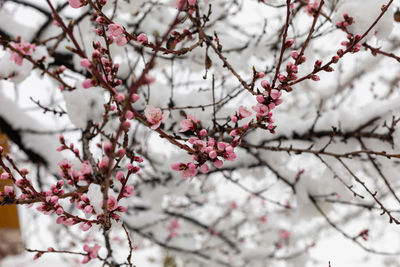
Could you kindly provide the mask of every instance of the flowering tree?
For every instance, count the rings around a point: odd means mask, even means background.
[[[400,252],[398,244],[388,243],[399,230],[399,130],[399,39],[392,31],[399,16],[391,0],[325,0],[318,1],[294,0],[216,0],[138,1],[128,0],[83,0],[55,1],[3,0],[0,5],[0,42],[4,49],[0,55],[0,128],[18,148],[7,154],[0,148],[1,179],[12,179],[14,187],[6,186],[0,196],[1,204],[24,205],[51,217],[55,236],[63,237],[56,248],[28,248],[37,258],[46,253],[74,254],[79,262],[108,266],[134,266],[135,252],[144,247],[159,246],[175,256],[165,258],[165,267],[180,263],[192,266],[304,266],[313,262],[312,250],[321,241],[334,234],[344,237],[366,253],[381,255],[386,264],[397,264],[395,258]],[[388,222],[396,226],[388,230]]]

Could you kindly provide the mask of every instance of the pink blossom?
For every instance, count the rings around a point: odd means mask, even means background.
[[[274,89],[272,89],[270,95],[273,100],[274,100],[278,99],[282,94],[282,92],[278,90]]]
[[[298,57],[298,52],[297,51],[293,51],[291,52],[291,56],[293,59],[297,59]]]
[[[92,226],[90,222],[82,222],[79,226],[80,229],[84,231],[85,231],[89,230]]]
[[[124,197],[128,197],[133,195],[134,193],[134,186],[132,185],[127,185],[124,187],[124,191],[122,195]]]
[[[136,94],[132,94],[132,98],[131,98],[134,104],[139,98],[140,97]]]
[[[16,52],[12,52],[11,57],[10,59],[16,63],[14,64],[16,64],[20,66],[21,66],[23,61],[23,57],[19,54]]]
[[[21,41],[20,43],[16,43],[12,42],[10,43],[12,47],[19,51],[20,53],[14,52],[16,51],[11,51],[11,57],[10,59],[14,61],[17,65],[21,66],[23,62],[23,58],[21,54],[26,55],[31,55],[33,50],[35,50],[36,46],[27,42]]]
[[[65,219],[63,222],[63,224],[67,226],[71,226],[75,224],[75,220],[72,218],[67,218],[69,219]]]
[[[257,102],[261,104],[264,103],[265,99],[263,95],[257,95],[256,98]]]
[[[79,8],[83,6],[83,1],[81,0],[67,0],[69,1],[69,5],[73,8]]]
[[[261,85],[265,90],[269,90],[270,88],[270,84],[267,80],[263,80],[261,81]]]
[[[111,36],[116,37],[120,37],[124,32],[124,30],[122,26],[118,24],[114,24],[116,23],[108,25],[108,31]]]
[[[200,171],[204,174],[208,173],[209,172],[209,168],[207,164],[204,164],[200,166]]]
[[[116,174],[116,179],[122,183],[125,179],[124,175],[122,171],[118,171]]]
[[[127,38],[121,35],[117,37],[116,38],[115,40],[117,45],[120,46],[125,46],[128,42]]]
[[[203,137],[207,135],[207,130],[203,129],[202,130],[201,129],[199,133],[201,138],[202,137]]]
[[[262,104],[258,103],[257,105],[252,107],[252,108],[257,114],[256,116],[258,117],[263,116],[267,116],[269,112],[269,108],[266,106]]]
[[[154,130],[158,128],[163,120],[165,120],[169,115],[169,111],[165,111],[163,114],[160,108],[156,108],[150,105],[147,105],[144,111],[147,122],[148,122],[152,125],[151,128],[152,129]]]
[[[132,111],[128,110],[126,113],[125,117],[127,117],[125,118],[129,120],[134,118],[134,115]]]
[[[13,198],[15,196],[13,187],[11,186],[4,186],[4,191],[5,195],[10,197]]]
[[[214,166],[218,168],[222,168],[223,164],[223,161],[218,159],[214,161],[213,162]]]
[[[116,99],[120,102],[122,102],[125,98],[124,94],[120,93],[119,92],[116,96]]]
[[[89,214],[92,213],[93,209],[94,208],[90,205],[87,205],[84,209],[83,208],[84,212]]]
[[[149,42],[148,41],[147,35],[143,33],[139,34],[137,38],[137,42],[140,44],[145,43]]]
[[[123,213],[127,211],[127,207],[123,206],[118,206],[117,211],[119,212],[123,212]]]
[[[92,64],[90,60],[86,58],[82,59],[80,63],[83,68],[89,68]]]
[[[107,157],[103,157],[101,161],[99,166],[101,170],[102,169],[104,170],[108,167],[109,159]]]
[[[109,198],[107,202],[107,209],[111,211],[115,210],[116,209],[118,204],[116,198],[112,196],[109,196]]]
[[[89,247],[89,246],[85,244],[83,248],[84,251],[88,253],[87,257],[86,255],[82,263],[87,263],[90,259],[94,259],[98,257],[98,252],[101,247],[97,244],[96,243],[93,247]]]
[[[80,167],[80,174],[83,176],[90,175],[92,172],[92,167],[86,163],[82,163]]]
[[[188,0],[189,5],[193,5],[191,6],[195,5],[197,0]]]
[[[242,106],[240,106],[239,109],[239,118],[246,118],[252,115],[252,112],[247,109],[246,107]]]
[[[171,168],[174,170],[182,172],[180,173],[183,179],[184,178],[190,178],[194,177],[197,173],[197,169],[195,164],[193,163],[187,163],[189,164],[181,163],[175,163],[171,165]]]
[[[82,84],[83,88],[87,89],[94,86],[94,83],[92,79],[87,79],[83,81]]]
[[[180,123],[180,126],[183,128],[179,131],[181,132],[185,132],[189,130],[194,130],[196,123],[197,125],[200,121],[193,115],[189,115],[188,114],[187,119],[182,120]]]
[[[210,158],[213,159],[215,159],[217,156],[217,154],[215,150],[213,150],[208,153]]]
[[[10,175],[7,173],[2,173],[0,177],[1,180],[4,180],[9,179]]]

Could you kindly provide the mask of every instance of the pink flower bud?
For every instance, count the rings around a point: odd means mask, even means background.
[[[201,138],[202,137],[203,137],[207,135],[207,130],[203,129],[199,132]]]
[[[147,35],[143,33],[141,33],[137,38],[137,42],[140,44],[145,43],[149,42],[148,41]]]
[[[293,51],[291,52],[291,56],[293,59],[297,59],[298,57],[298,52],[297,51]]]
[[[128,110],[126,113],[126,117],[125,115],[126,119],[128,119],[129,120],[134,118],[134,115],[132,111]]]
[[[116,175],[116,179],[122,183],[125,179],[125,177],[123,173],[124,172],[118,171]]]
[[[120,102],[122,102],[125,98],[124,94],[120,93],[116,95],[116,99]]]
[[[87,79],[83,81],[82,84],[83,88],[87,89],[91,87],[93,87],[94,84],[92,79]]]
[[[5,195],[10,197],[13,198],[14,194],[14,190],[12,186],[4,186],[4,191]]]
[[[265,77],[265,73],[263,72],[257,72],[256,76],[257,74],[257,78],[264,78]]]
[[[132,94],[132,102],[135,103],[139,98],[140,97],[136,94]]]
[[[264,100],[265,100],[263,95],[257,95],[256,99],[258,103],[262,104],[263,102],[264,104]]]
[[[209,172],[209,168],[207,164],[204,164],[200,166],[200,171],[204,174],[208,173]]]
[[[83,6],[83,1],[81,0],[68,0],[69,4],[71,7],[77,9],[75,8],[79,8]]]
[[[311,75],[311,79],[314,81],[319,81],[320,79],[318,75],[313,75],[315,74]]]
[[[213,150],[209,152],[209,156],[211,159],[215,159],[217,156],[217,154],[215,150]]]
[[[218,168],[222,168],[223,164],[223,161],[218,159],[213,162],[214,166]]]
[[[7,173],[2,173],[0,177],[1,180],[5,180],[10,178],[10,175]]]
[[[85,58],[83,59],[82,59],[80,63],[83,68],[87,68],[91,67],[92,64],[90,60],[86,58]]]
[[[270,88],[270,84],[267,80],[263,80],[261,81],[261,85],[265,90],[269,90]]]
[[[294,40],[292,39],[288,39],[287,41],[286,39],[285,46],[286,48],[290,48],[294,43]]]

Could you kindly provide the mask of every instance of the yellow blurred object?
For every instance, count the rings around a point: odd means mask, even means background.
[[[21,252],[23,248],[22,237],[20,229],[18,214],[17,205],[0,205],[0,259],[5,257],[9,255],[17,254]],[[6,136],[0,133],[0,144],[4,149],[4,154],[8,153],[8,145]],[[12,180],[0,180],[0,189],[2,192],[5,185],[12,185]],[[3,170],[1,168],[0,173],[1,174]]]

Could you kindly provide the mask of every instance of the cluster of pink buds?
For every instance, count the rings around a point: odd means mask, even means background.
[[[168,39],[167,46],[168,49],[174,49],[177,44],[182,41],[187,37],[190,41],[192,38],[192,33],[188,30],[186,29],[185,28],[181,34],[179,31],[172,31],[171,34],[170,38]]]
[[[63,178],[66,179],[68,184],[70,185],[74,185],[76,186],[80,181],[84,181],[88,184],[92,182],[93,180],[92,169],[90,165],[85,162],[81,163],[81,165],[79,170],[75,169],[73,169],[71,164],[65,159],[58,163],[58,164],[60,168],[60,173]]]
[[[59,136],[59,141],[61,145],[61,146],[57,148],[58,153],[59,152],[65,150],[69,150],[74,153],[74,154],[77,158],[81,157],[79,155],[79,149],[75,147],[73,143],[67,144],[66,143],[63,135],[61,133]]]
[[[205,163],[210,160],[216,168],[222,168],[223,164],[223,160],[233,161],[237,158],[233,148],[241,142],[234,141],[230,144],[223,142],[216,142],[214,138],[207,136],[207,130],[201,129],[199,120],[193,115],[188,115],[186,119],[182,120],[180,124],[182,128],[181,132],[191,131],[197,136],[188,138],[188,143],[192,145],[192,148],[195,152],[193,158],[197,163],[190,162],[188,163],[175,163],[171,165],[172,169],[180,172],[181,176],[184,178],[191,178],[198,174],[198,167],[202,173],[209,173],[209,166]],[[242,106],[238,116],[242,118],[250,116],[252,113]],[[234,116],[237,120],[237,116]]]
[[[88,253],[87,254],[82,261],[83,265],[84,264],[88,263],[91,259],[96,259],[98,256],[98,251],[100,250],[101,246],[97,244],[96,243],[93,247],[89,247],[89,246],[85,244],[83,248],[84,251]]]
[[[358,34],[354,36],[350,34],[348,34],[347,37],[348,41],[344,41],[340,44],[346,47],[346,49],[350,49],[350,53],[354,53],[359,52],[361,47],[361,43],[359,41],[361,40],[361,36],[362,35]],[[338,49],[338,54],[339,56],[343,54],[342,49],[340,52]]]
[[[35,51],[36,47],[36,45],[35,44],[31,44],[22,40],[19,40],[21,41],[17,43],[15,42],[11,42],[10,45],[18,51],[21,53],[14,52],[16,51],[11,51],[11,58],[9,58],[17,64],[17,65],[21,66],[23,62],[23,58],[21,54],[26,55],[30,55]]]
[[[288,81],[296,80],[297,78],[298,66],[291,62],[289,62],[286,67],[287,75],[284,79],[284,80],[280,77],[278,77],[281,82]]]
[[[316,15],[320,4],[318,0],[316,0],[311,3],[310,4],[310,0],[306,0],[307,4],[306,9],[307,14],[311,15],[309,16],[314,16]]]
[[[90,214],[95,214],[93,206],[90,203],[90,201],[86,194],[82,194],[78,200],[77,199],[76,206],[77,208],[84,211],[85,213]]]
[[[40,204],[36,209],[46,215],[51,214],[54,212],[62,214],[63,212],[63,210],[58,202],[59,201],[59,197],[55,195],[52,196],[50,195],[46,197],[45,201]]]
[[[347,14],[349,13],[344,13],[343,16],[344,20],[342,21],[337,22],[336,26],[346,32],[348,32],[347,26],[351,25],[355,22],[353,17],[351,17]]]
[[[283,101],[280,97],[281,97],[282,93],[281,91],[276,89],[272,89],[268,81],[264,80],[260,83],[264,90],[261,94],[257,95],[256,99],[258,103],[251,108],[256,112],[256,117],[258,121],[267,123],[268,124],[267,128],[269,129],[271,133],[274,133],[275,126],[273,124],[274,122],[272,118],[272,114],[271,110],[273,110],[276,106],[280,105]]]
[[[139,171],[141,169],[138,167],[134,167],[130,164],[129,163],[127,167],[128,171],[128,174],[126,178],[122,171],[118,171],[116,175],[116,179],[121,183],[120,192],[119,197],[118,195],[118,200],[122,198],[132,196],[134,193],[134,186],[132,185],[128,185],[127,183],[130,175],[135,173]]]
[[[115,41],[118,46],[122,46],[126,45],[128,41],[124,34],[124,29],[121,25],[114,23],[115,24],[110,24],[108,25],[108,29],[109,39],[113,41],[115,40]]]
[[[89,69],[92,71],[97,68],[99,72],[104,72],[101,78],[103,82],[110,86],[105,88],[111,87],[111,93],[115,94],[116,91],[115,88],[123,83],[120,79],[117,79],[117,73],[119,68],[119,64],[114,64],[108,59],[107,50],[102,46],[100,42],[94,42],[93,45],[94,50],[91,57],[91,61],[87,58],[83,58],[81,61],[81,67]],[[98,85],[99,81],[93,75],[93,77],[85,80],[81,85],[86,89]]]

